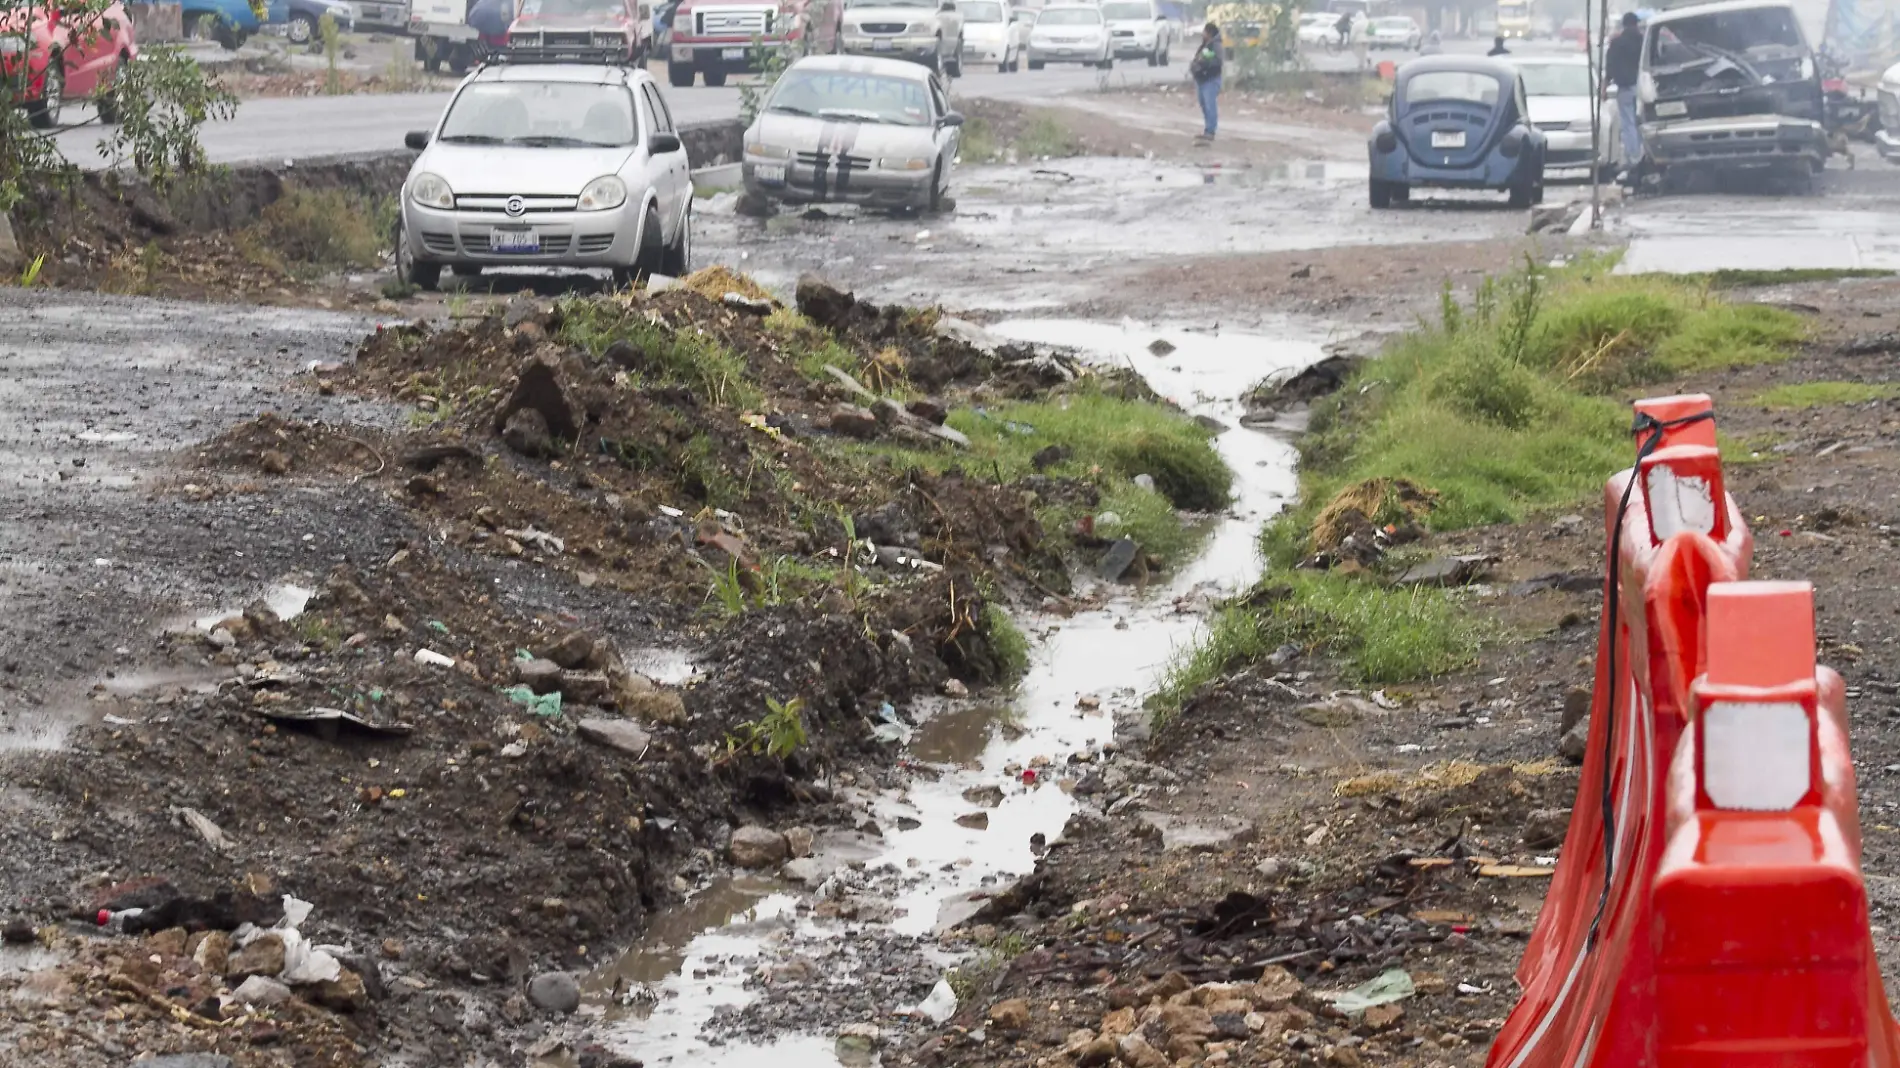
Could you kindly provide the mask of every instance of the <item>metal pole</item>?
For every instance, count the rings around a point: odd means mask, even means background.
[[[1591,181],[1591,213],[1590,230],[1602,230],[1601,160],[1602,118],[1606,74],[1599,60],[1599,43],[1606,40],[1608,17],[1608,0],[1599,0],[1597,33],[1592,35],[1587,7],[1584,26],[1587,69],[1590,77],[1591,101],[1590,111],[1592,128],[1590,169]]]

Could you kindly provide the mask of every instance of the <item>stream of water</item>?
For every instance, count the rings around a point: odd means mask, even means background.
[[[1197,639],[1208,600],[1244,587],[1259,571],[1255,540],[1260,526],[1296,489],[1290,434],[1240,428],[1241,394],[1271,372],[1303,366],[1323,357],[1319,337],[1291,326],[1278,336],[1076,321],[1018,320],[991,328],[1009,339],[1076,347],[1096,362],[1131,365],[1158,392],[1191,412],[1223,423],[1215,444],[1235,475],[1233,507],[1209,522],[1201,551],[1162,585],[1109,596],[1100,607],[1064,618],[1032,616],[1018,621],[1033,638],[1029,673],[1006,699],[935,703],[915,711],[928,715],[904,750],[909,761],[933,765],[941,774],[920,777],[909,788],[862,797],[884,834],[881,838],[838,832],[818,839],[818,860],[857,880],[856,889],[889,904],[877,917],[845,924],[802,908],[810,891],[769,878],[720,880],[654,922],[642,942],[589,980],[587,1013],[598,1014],[614,1045],[652,1065],[692,1065],[696,1068],[829,1068],[867,1060],[841,1060],[833,1044],[838,1018],[822,1033],[787,1033],[770,1040],[721,1039],[707,1034],[715,1014],[760,997],[749,978],[794,954],[829,954],[832,969],[872,976],[867,946],[899,944],[940,970],[955,963],[929,939],[940,924],[968,913],[968,901],[1034,869],[1033,836],[1054,840],[1078,803],[1046,774],[1026,785],[1021,769],[1063,765],[1071,754],[1093,754],[1113,737],[1116,712],[1134,716],[1172,657]],[[976,807],[963,795],[972,787],[1001,787],[1003,795],[980,830],[957,822]],[[614,996],[631,985],[658,993],[652,1004]],[[904,1007],[876,989],[866,990],[886,1014]],[[1150,350],[1157,339],[1174,346],[1162,355]]]

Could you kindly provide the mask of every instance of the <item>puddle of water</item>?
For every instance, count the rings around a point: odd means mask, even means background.
[[[1135,708],[1176,652],[1195,641],[1206,620],[1173,611],[1175,597],[1202,589],[1237,590],[1259,570],[1255,539],[1261,522],[1296,491],[1291,438],[1239,427],[1242,393],[1270,372],[1303,366],[1323,357],[1318,337],[1289,326],[1278,337],[1072,321],[1022,320],[997,324],[992,330],[1011,339],[1081,347],[1092,360],[1135,367],[1157,392],[1228,427],[1214,440],[1235,475],[1235,504],[1215,521],[1201,554],[1161,586],[1068,619],[1022,619],[1027,632],[1048,631],[1033,647],[1030,670],[1003,709],[991,703],[950,706],[924,720],[905,755],[948,768],[936,781],[917,780],[901,795],[880,795],[872,809],[885,835],[866,864],[867,891],[895,905],[895,919],[881,929],[896,937],[929,935],[946,911],[1033,869],[1032,835],[1056,838],[1076,805],[1057,783],[1070,754],[1092,752],[1112,736],[1115,707]],[[769,1046],[736,1042],[708,1047],[703,1033],[716,1008],[742,1006],[758,995],[744,986],[758,958],[822,940],[838,944],[839,930],[794,916],[797,899],[769,883],[737,882],[710,889],[656,922],[647,941],[593,983],[597,993],[611,990],[615,977],[654,982],[667,993],[648,1013],[622,1013],[614,1039],[649,1063],[788,1068],[836,1068],[832,1036],[786,1037]],[[955,822],[977,808],[962,795],[973,786],[1001,786],[1004,795],[981,831]],[[1023,783],[1019,768],[1051,761],[1033,784]],[[1076,698],[1086,693],[1100,698],[1101,708],[1079,711]],[[1148,349],[1159,338],[1175,347],[1162,357]]]
[[[289,583],[280,583],[265,590],[262,596],[267,605],[281,620],[288,621],[302,614],[306,605],[316,592],[312,589]],[[243,607],[224,609],[195,617],[188,622],[189,630],[210,631],[223,621],[235,615],[242,615]]]
[[[682,686],[697,673],[696,666],[685,651],[657,646],[633,648],[623,651],[623,661],[630,670],[644,675],[662,685],[673,687]]]
[[[176,687],[192,693],[215,693],[221,674],[208,668],[196,667],[138,670],[118,673],[101,681],[106,691],[117,696],[128,696],[168,687]]]

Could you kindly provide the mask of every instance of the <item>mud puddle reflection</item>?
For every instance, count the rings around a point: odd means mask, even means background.
[[[655,923],[648,940],[590,979],[588,1012],[605,1017],[605,1040],[651,1065],[823,1068],[867,1063],[863,1051],[834,1043],[840,1026],[867,1023],[890,1029],[894,1015],[923,999],[955,958],[938,948],[934,932],[971,914],[987,896],[1034,868],[1037,842],[1054,840],[1077,805],[1066,789],[1114,735],[1116,721],[1142,722],[1141,702],[1175,653],[1198,637],[1207,600],[1241,588],[1258,573],[1255,539],[1261,522],[1295,492],[1294,451],[1289,437],[1239,427],[1242,393],[1271,372],[1307,365],[1323,356],[1318,334],[1288,326],[1278,337],[1075,321],[1017,320],[992,328],[1010,339],[1078,347],[1103,364],[1132,365],[1162,396],[1225,425],[1215,442],[1235,475],[1235,505],[1215,520],[1201,553],[1163,585],[1108,597],[1100,607],[1065,618],[1034,616],[1018,621],[1036,640],[1028,674],[1006,702],[926,703],[912,711],[923,720],[902,757],[927,769],[904,790],[857,797],[884,833],[856,857],[822,840],[806,879],[817,885],[816,906],[788,884],[759,879],[716,883]]]

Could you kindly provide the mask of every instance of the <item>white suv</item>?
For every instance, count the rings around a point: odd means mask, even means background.
[[[463,80],[434,130],[409,133],[406,144],[421,151],[401,189],[396,266],[402,282],[434,289],[445,266],[458,274],[477,274],[484,268],[516,265],[611,268],[616,284],[629,284],[638,272],[686,273],[690,257],[692,189],[687,155],[661,90],[646,71],[608,62],[509,62],[506,55]]]
[[[1109,31],[1113,52],[1117,58],[1145,58],[1149,66],[1166,66],[1170,63],[1171,48],[1175,41],[1175,26],[1164,13],[1158,0],[1103,0],[1101,10]]]

